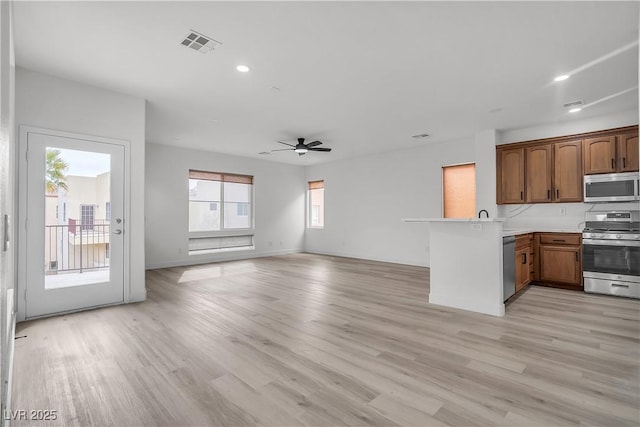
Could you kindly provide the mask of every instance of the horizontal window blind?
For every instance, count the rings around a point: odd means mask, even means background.
[[[444,218],[471,218],[475,217],[476,203],[476,177],[475,164],[463,164],[443,167],[443,192]]]
[[[189,170],[189,178],[193,179],[215,181],[229,182],[236,183],[249,184],[253,184],[253,176],[247,175],[231,174],[214,172],[194,170]]]
[[[320,181],[311,181],[307,184],[309,185],[309,190],[319,189],[323,189],[324,187],[324,181],[322,180],[318,180]]]

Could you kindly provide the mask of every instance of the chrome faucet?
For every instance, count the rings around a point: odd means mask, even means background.
[[[483,209],[484,210],[480,210],[478,214],[478,218],[481,218],[481,215],[483,212],[486,213],[486,217],[487,219],[489,218],[489,214],[488,211]]]

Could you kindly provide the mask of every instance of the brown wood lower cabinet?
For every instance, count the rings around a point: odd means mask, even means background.
[[[536,244],[538,257],[537,270],[535,276],[536,283],[563,288],[579,290],[583,290],[582,277],[581,240],[580,234],[574,233],[536,233]]]
[[[519,291],[531,282],[532,278],[533,256],[533,234],[525,234],[516,236],[515,249],[515,292]]]

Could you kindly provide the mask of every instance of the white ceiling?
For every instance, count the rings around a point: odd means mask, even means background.
[[[147,141],[299,164],[312,164],[470,136],[479,129],[508,129],[582,118],[638,108],[638,89],[570,115],[562,104],[582,98],[586,104],[638,85],[638,46],[585,69],[563,83],[553,83],[553,76],[574,70],[638,39],[639,2],[169,2],[19,2],[14,5],[16,61],[19,66],[148,99]],[[290,151],[258,156],[260,151],[282,148],[275,140],[293,141],[297,137],[323,140],[333,153],[310,153],[301,157]],[[204,55],[179,44],[191,28],[224,43],[211,54]],[[242,63],[253,68],[247,75],[236,71],[235,66]],[[418,141],[410,136],[428,132],[432,137]]]

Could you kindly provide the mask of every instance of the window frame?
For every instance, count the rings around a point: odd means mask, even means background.
[[[90,231],[94,230],[95,224],[95,216],[96,206],[92,204],[80,204],[80,221],[81,225],[80,227],[81,231]],[[91,217],[91,223],[85,223],[85,217],[89,219],[89,215],[85,215],[85,211],[91,211],[90,219]]]
[[[308,181],[307,186],[307,215],[306,221],[308,229],[325,229],[324,212],[324,199],[325,183],[323,179],[318,179],[316,180]],[[323,220],[321,225],[313,225],[312,221],[313,209],[311,191],[322,190],[323,196],[322,214],[320,214],[320,209],[318,209],[318,217],[322,216]],[[311,188],[314,183],[322,183],[322,188]],[[319,206],[318,204],[314,206]]]
[[[191,178],[191,172],[216,175],[222,176],[219,181],[213,179],[210,181],[216,181],[220,183],[220,199],[219,203],[220,219],[220,230],[189,231],[189,219],[187,214],[187,229],[189,238],[193,239],[211,237],[229,237],[254,235],[255,229],[255,176],[236,173],[228,173],[209,171],[198,169],[188,169],[188,173],[187,182],[192,179],[200,179],[198,178]],[[232,176],[250,178],[250,202],[244,202],[249,204],[250,227],[246,228],[224,228],[224,176],[234,177]],[[187,207],[191,200],[187,190]]]

